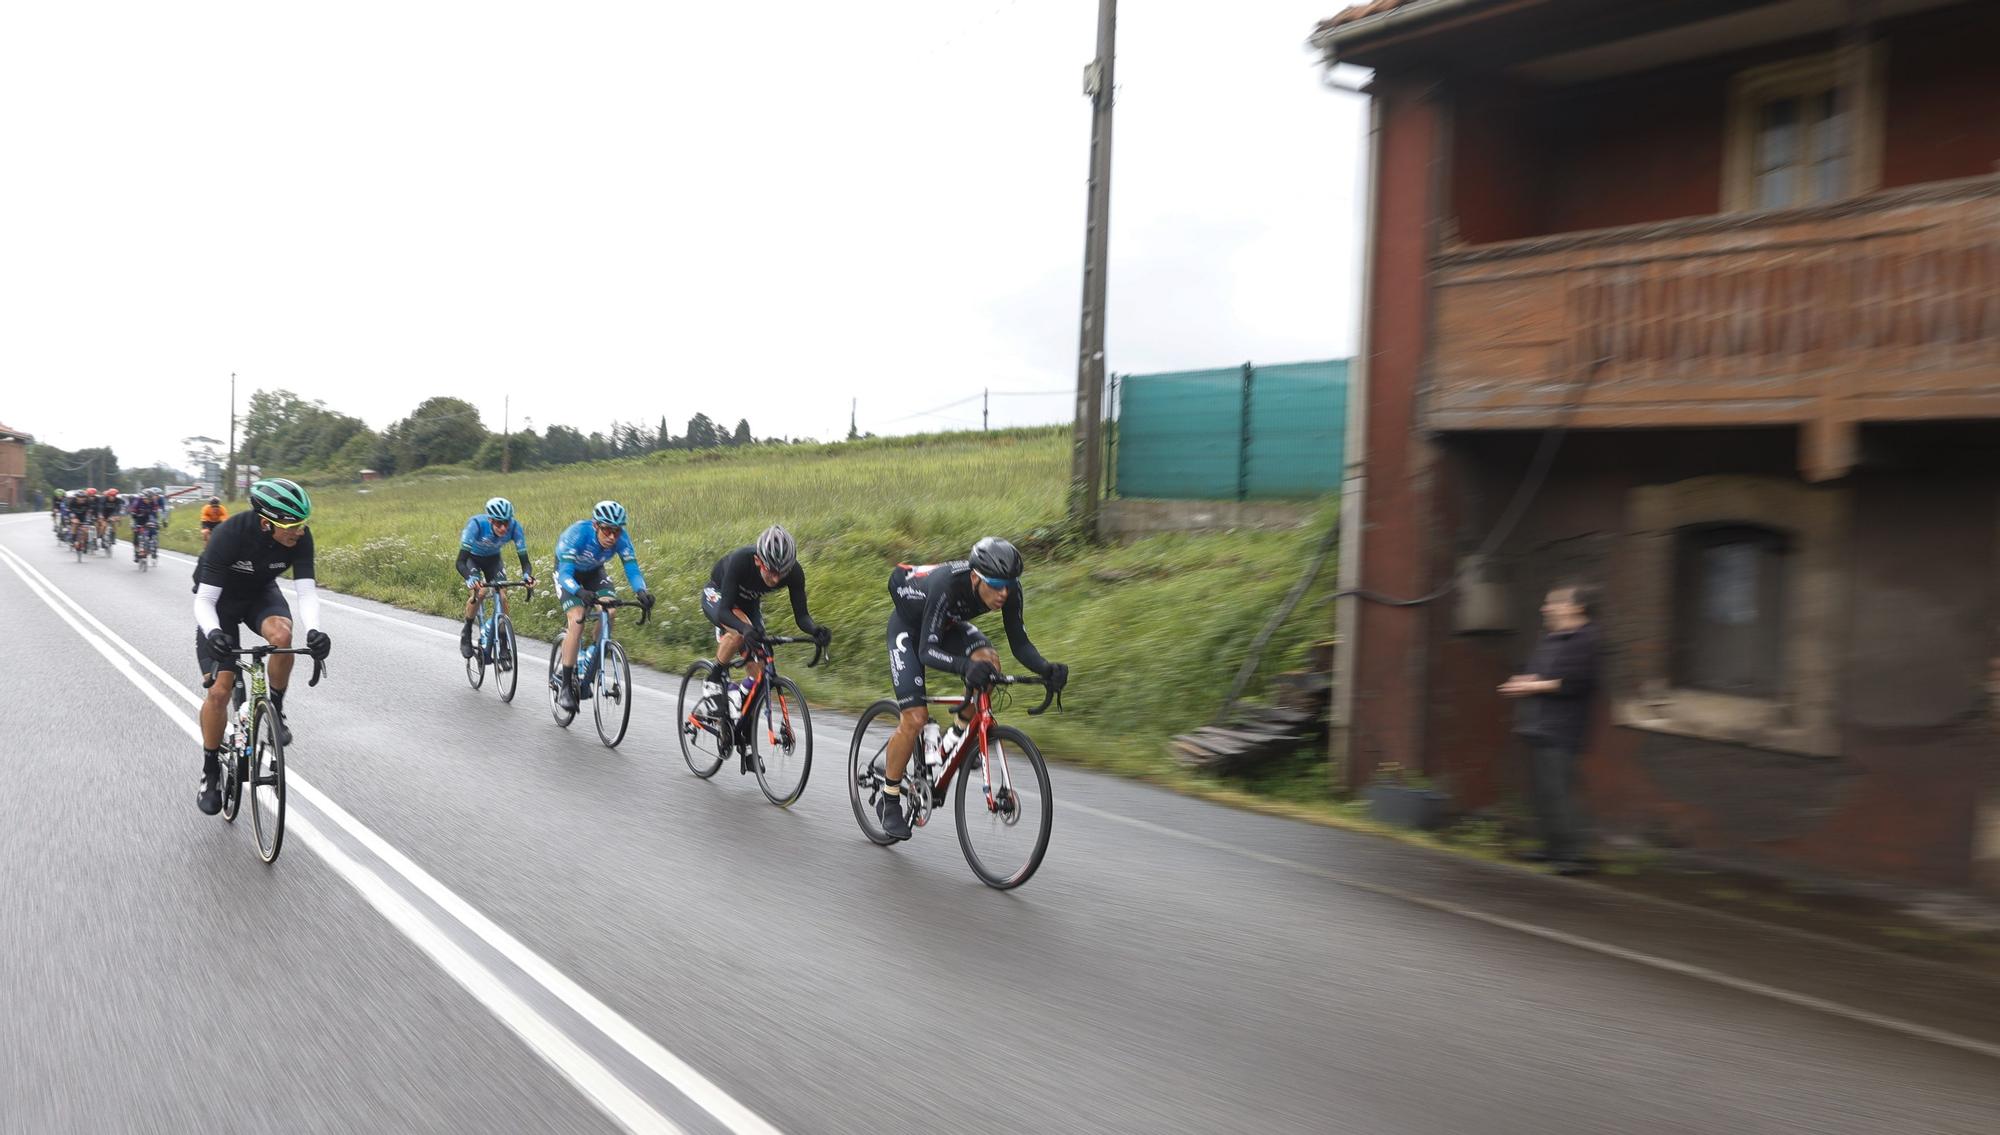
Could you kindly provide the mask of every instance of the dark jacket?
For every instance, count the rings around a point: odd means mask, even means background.
[[[1573,749],[1581,748],[1597,682],[1598,660],[1598,633],[1595,623],[1588,622],[1572,631],[1546,633],[1535,649],[1522,673],[1559,681],[1561,687],[1554,693],[1532,695],[1519,700],[1515,732],[1533,741]]]

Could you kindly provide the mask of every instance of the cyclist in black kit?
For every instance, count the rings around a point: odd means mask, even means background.
[[[892,680],[900,713],[899,727],[887,745],[884,794],[878,801],[878,815],[886,835],[907,840],[911,831],[901,798],[902,777],[916,743],[929,722],[923,671],[925,667],[958,673],[970,690],[988,689],[1000,675],[998,653],[972,620],[992,611],[1000,611],[1011,654],[1059,692],[1067,682],[1067,666],[1045,660],[1029,639],[1023,620],[1024,601],[1019,579],[1023,565],[1019,551],[1007,540],[988,536],[978,541],[967,560],[931,565],[899,565],[890,575],[889,588],[894,604],[887,633]],[[959,714],[961,727],[972,704],[968,701]]]
[[[703,612],[717,628],[717,666],[724,667],[743,649],[753,649],[766,637],[760,608],[763,597],[781,588],[788,589],[794,618],[800,629],[813,637],[822,650],[831,640],[831,630],[816,623],[808,613],[804,568],[797,560],[796,540],[781,526],[774,525],[761,533],[754,545],[736,549],[717,561],[701,597]],[[751,661],[746,664],[746,676],[730,693],[730,717],[738,716],[742,701],[761,673],[761,662]],[[703,698],[719,699],[724,690],[718,681],[704,681]]]

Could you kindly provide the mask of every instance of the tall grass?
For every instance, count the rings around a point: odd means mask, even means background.
[[[529,534],[535,571],[548,580],[555,537],[603,498],[618,499],[632,515],[630,531],[658,607],[647,627],[625,618],[619,632],[634,658],[674,672],[712,649],[712,630],[700,611],[699,595],[715,559],[779,521],[799,539],[814,618],[835,629],[834,662],[807,672],[800,654],[789,672],[814,700],[855,709],[889,693],[886,641],[887,575],[895,563],[959,559],[982,534],[1004,534],[1024,548],[1027,627],[1043,654],[1072,668],[1065,712],[1033,720],[1031,731],[1055,757],[1134,774],[1167,775],[1164,740],[1213,714],[1253,635],[1297,577],[1333,508],[1301,532],[1156,536],[1122,547],[1088,548],[1072,538],[1063,516],[1071,450],[1066,429],[1038,429],[881,440],[833,445],[674,453],[511,475],[472,473],[313,489],[318,576],[330,588],[440,615],[460,615],[465,592],[453,573],[459,530],[491,494],[509,496]],[[1330,610],[1313,595],[1272,643],[1264,671],[1295,665],[1304,642],[1330,632]],[[537,589],[532,603],[515,605],[516,626],[527,636],[550,640],[561,624],[551,589]],[[766,600],[765,621],[774,629],[790,627],[789,606],[782,591]],[[192,551],[194,533],[177,524],[167,541]],[[822,760],[844,752],[845,738],[826,736]],[[996,615],[987,631],[1006,654]],[[1330,568],[1316,588],[1330,592]]]

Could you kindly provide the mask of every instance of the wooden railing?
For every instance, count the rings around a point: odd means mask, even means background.
[[[2000,417],[2000,176],[1892,191],[1821,209],[1725,216],[1455,249],[1435,261],[1437,320],[1424,406],[1426,423],[1443,430],[1534,428],[1565,421],[1581,426],[1808,425],[1829,448],[1826,475],[1839,475],[1840,437],[1860,421]]]

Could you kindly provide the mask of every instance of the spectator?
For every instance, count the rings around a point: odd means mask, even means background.
[[[1597,600],[1589,587],[1568,582],[1547,592],[1540,611],[1546,630],[1522,674],[1516,674],[1498,688],[1501,695],[1518,700],[1516,731],[1529,745],[1532,801],[1543,843],[1540,853],[1528,853],[1525,858],[1551,862],[1558,874],[1579,875],[1594,871],[1594,863],[1586,857],[1587,827],[1577,795],[1578,772],[1597,679],[1599,649],[1594,617]]]

